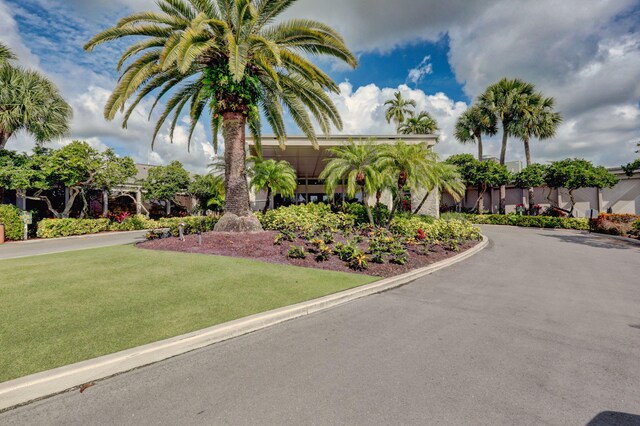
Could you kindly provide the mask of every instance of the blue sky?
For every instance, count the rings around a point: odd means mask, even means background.
[[[554,140],[533,143],[534,159],[540,162],[569,157],[583,157],[608,166],[619,165],[634,157],[633,148],[640,135],[640,0],[541,0],[534,2],[523,0],[453,0],[446,2],[434,0],[322,0],[299,0],[286,15],[318,19],[337,28],[360,59],[359,69],[350,70],[331,62],[320,63],[340,85],[341,94],[332,96],[345,122],[344,133],[357,134],[391,133],[395,129],[384,121],[384,102],[399,90],[437,118],[443,131],[437,152],[444,157],[454,153],[475,151],[474,146],[462,146],[453,139],[452,130],[457,118],[486,86],[504,76],[522,78],[533,83],[548,96],[554,96],[565,120]],[[0,39],[14,49],[24,66],[39,69],[55,81],[74,108],[72,138],[88,140],[97,147],[114,147],[119,153],[133,156],[136,161],[160,164],[179,158],[193,171],[203,171],[213,155],[208,131],[200,125],[190,154],[185,145],[187,122],[182,122],[173,145],[169,144],[166,132],[162,133],[154,151],[149,150],[153,123],[146,122],[144,110],[134,116],[127,131],[121,129],[118,121],[105,122],[101,110],[116,80],[115,63],[126,42],[102,46],[90,55],[81,50],[82,44],[98,31],[114,24],[118,18],[134,11],[154,9],[153,0],[119,0],[92,2],[81,0],[0,0]],[[515,161],[523,158],[521,144],[514,139],[509,145],[508,158]],[[28,149],[33,144],[26,135],[22,135],[9,143],[10,149]],[[498,142],[489,140],[485,152],[498,154]],[[295,135],[299,131],[290,123],[289,132]]]

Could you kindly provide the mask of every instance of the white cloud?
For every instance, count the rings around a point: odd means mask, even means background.
[[[431,55],[426,55],[417,67],[410,69],[408,75],[407,79],[411,82],[417,85],[419,83],[428,75],[433,73],[433,67],[431,61]]]

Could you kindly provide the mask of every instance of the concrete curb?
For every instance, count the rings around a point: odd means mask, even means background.
[[[489,241],[484,235],[483,240],[471,249],[453,257],[420,269],[331,295],[239,319],[194,332],[153,343],[27,376],[6,382],[0,384],[0,412],[80,386],[87,383],[109,377],[201,348],[290,320],[328,309],[367,296],[402,286],[422,277],[471,257],[486,247]]]

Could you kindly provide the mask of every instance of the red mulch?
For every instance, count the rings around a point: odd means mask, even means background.
[[[297,239],[292,242],[285,241],[280,245],[274,245],[274,240],[278,232],[267,231],[261,232],[239,234],[235,233],[206,233],[202,235],[202,245],[198,245],[196,235],[185,236],[185,241],[181,241],[177,238],[170,238],[149,241],[138,244],[139,248],[167,251],[174,251],[245,258],[274,263],[346,272],[357,272],[373,276],[388,277],[401,274],[417,268],[423,267],[453,256],[476,245],[476,241],[465,242],[459,245],[460,252],[447,251],[440,246],[431,246],[428,256],[417,252],[417,248],[409,246],[408,251],[408,262],[402,266],[386,262],[382,264],[368,263],[368,269],[361,271],[355,271],[351,269],[335,255],[331,255],[328,261],[321,262],[315,261],[315,254],[308,252],[313,248],[305,240]],[[287,253],[291,245],[304,246],[308,253],[306,259],[288,259]],[[363,243],[358,246],[366,252],[367,244]]]

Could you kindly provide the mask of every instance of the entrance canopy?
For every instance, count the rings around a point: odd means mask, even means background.
[[[263,136],[262,141],[262,151],[264,159],[284,160],[290,163],[296,171],[298,178],[316,179],[323,170],[330,155],[327,149],[333,147],[340,146],[350,139],[357,140],[373,139],[375,144],[393,144],[400,140],[404,141],[408,144],[414,144],[425,143],[432,148],[437,142],[437,135],[338,135],[318,138],[318,150],[314,148],[306,136],[288,136],[285,149],[282,149],[274,136]],[[252,155],[256,155],[254,141],[249,137],[247,141]]]

